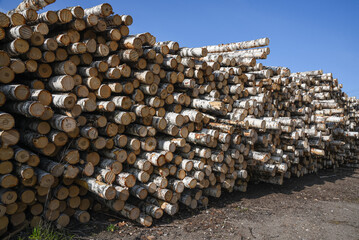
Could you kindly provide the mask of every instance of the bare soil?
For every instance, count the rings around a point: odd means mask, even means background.
[[[359,239],[359,169],[347,168],[342,168],[335,170],[326,170],[299,178],[287,179],[282,186],[263,183],[250,183],[247,192],[224,193],[219,199],[211,198],[207,209],[191,210],[182,207],[180,212],[174,217],[165,216],[161,219],[156,221],[150,229],[108,213],[99,213],[93,214],[93,220],[87,225],[72,226],[72,232],[82,236],[78,239],[106,239],[110,240],[129,239],[184,239],[188,240],[213,239],[333,239],[337,240],[348,239]],[[120,226],[113,231],[107,229],[111,224]]]

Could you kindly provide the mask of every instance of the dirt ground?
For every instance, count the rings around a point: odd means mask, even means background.
[[[155,222],[151,228],[145,228],[121,218],[104,213],[95,215],[92,222],[86,226],[77,227],[73,226],[83,237],[79,239],[109,239],[113,240],[126,239],[184,239],[189,240],[194,239],[198,240],[203,239],[333,239],[337,240],[348,239],[359,239],[359,169],[345,168],[334,170],[327,170],[300,178],[294,178],[285,181],[284,185],[280,186],[263,183],[249,185],[247,193],[225,193],[218,199],[211,198],[207,209],[193,210],[182,209],[174,218],[166,216]],[[109,225],[119,223],[119,227],[112,232],[107,229]]]

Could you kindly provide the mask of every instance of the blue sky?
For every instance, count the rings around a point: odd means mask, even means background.
[[[262,62],[266,65],[287,66],[294,72],[321,69],[325,72],[331,72],[344,86],[343,90],[350,95],[359,97],[359,81],[357,72],[359,68],[359,49],[356,45],[359,40],[359,0],[326,1],[312,0],[293,1],[275,0],[270,1],[260,0],[214,1],[210,0],[204,1],[200,0],[164,1],[154,0],[150,1],[140,0],[134,1],[126,0],[107,0],[118,14],[129,14],[134,17],[134,22],[129,31],[133,33],[149,32],[156,36],[158,41],[172,40],[180,42],[180,46],[192,47],[249,40],[264,37],[270,37],[271,54]],[[45,9],[51,10],[78,5],[88,7],[103,3],[101,0],[59,0],[55,3]],[[21,1],[8,1],[0,0],[0,9],[7,10],[14,8]]]

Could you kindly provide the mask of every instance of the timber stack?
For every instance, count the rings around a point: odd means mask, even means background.
[[[77,6],[38,14],[37,11],[56,0],[45,0],[40,2],[25,1],[8,14],[0,12],[0,233],[4,234],[27,224],[34,226],[42,219],[52,222],[59,227],[66,227],[72,219],[84,223],[90,221],[90,212],[106,208],[147,227],[165,214],[174,215],[183,207],[195,208],[207,206],[211,197],[220,197],[223,191],[246,191],[249,180],[281,184],[285,178],[299,177],[323,168],[343,166],[358,167],[358,131],[359,101],[346,95],[337,79],[320,71],[293,73],[286,67],[265,66],[257,61],[266,58],[269,53],[269,38],[264,38],[250,41],[194,48],[180,47],[176,41],[157,42],[151,33],[129,34],[129,27],[133,21],[131,16],[114,14],[111,5],[106,3],[87,9]]]

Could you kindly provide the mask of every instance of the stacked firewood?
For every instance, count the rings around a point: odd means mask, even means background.
[[[0,233],[12,231],[26,224],[37,225],[41,219],[52,222],[59,227],[66,227],[72,218],[83,223],[90,221],[90,212],[106,208],[147,227],[164,214],[175,215],[181,207],[195,208],[209,205],[209,197],[220,197],[223,191],[246,191],[248,180],[282,184],[284,178],[303,175],[325,167],[336,167],[340,165],[358,166],[358,100],[347,97],[341,90],[341,86],[331,75],[316,71],[291,74],[289,68],[264,66],[256,60],[265,59],[270,52],[268,38],[230,44],[182,49],[176,41],[157,42],[155,37],[149,33],[129,35],[129,27],[133,21],[131,16],[114,14],[111,5],[105,3],[88,9],[79,6],[38,14],[37,11],[55,0],[39,1],[25,1],[7,15],[0,12]]]

